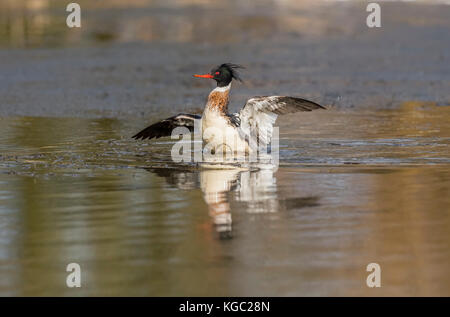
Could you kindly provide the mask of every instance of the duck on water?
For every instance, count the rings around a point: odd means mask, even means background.
[[[227,152],[238,153],[252,153],[270,145],[273,132],[273,126],[278,116],[303,111],[309,111],[326,108],[316,103],[302,98],[285,96],[258,96],[250,98],[238,113],[228,113],[229,96],[233,79],[242,81],[237,70],[244,67],[230,63],[225,63],[213,68],[210,73],[202,75],[194,75],[195,77],[212,79],[216,81],[217,87],[210,92],[202,116],[191,114],[182,113],[155,123],[146,128],[133,136],[135,140],[158,138],[171,135],[174,129],[180,127],[186,128],[193,132],[194,128],[198,128],[211,153],[223,153]]]

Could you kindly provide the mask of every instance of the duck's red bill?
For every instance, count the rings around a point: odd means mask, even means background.
[[[194,77],[206,78],[210,78],[210,79],[214,78],[214,76],[209,74],[199,75],[195,74]]]

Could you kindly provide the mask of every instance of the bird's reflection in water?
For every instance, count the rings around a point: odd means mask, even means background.
[[[314,196],[295,198],[289,198],[285,199],[281,198],[277,190],[276,180],[273,169],[244,170],[240,169],[211,169],[193,170],[169,168],[149,168],[147,170],[159,176],[164,177],[168,183],[180,189],[186,190],[198,188],[201,188],[205,202],[208,206],[208,210],[216,229],[221,239],[228,239],[232,238],[232,216],[230,206],[230,200],[238,202],[242,204],[245,211],[249,213],[273,213],[296,208],[294,209],[318,205],[318,197]]]

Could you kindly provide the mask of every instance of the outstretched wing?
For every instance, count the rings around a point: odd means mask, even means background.
[[[251,98],[247,101],[244,107],[240,110],[239,115],[242,130],[247,136],[258,137],[258,143],[261,145],[268,145],[272,137],[273,127],[278,115],[292,113],[302,111],[311,111],[317,109],[327,109],[322,106],[314,102],[300,98],[284,96],[259,96]]]
[[[194,130],[195,120],[200,120],[202,116],[190,114],[184,114],[182,113],[177,115],[163,120],[153,124],[133,136],[133,138],[137,140],[142,139],[142,140],[147,139],[158,138],[171,135],[173,130],[178,127],[187,127],[192,133]]]
[[[240,112],[241,116],[246,115],[253,114],[259,112],[273,113],[278,115],[292,113],[300,111],[311,111],[317,109],[325,109],[324,107],[314,102],[304,99],[295,97],[281,96],[257,96],[259,97],[254,97],[248,100],[243,108]]]

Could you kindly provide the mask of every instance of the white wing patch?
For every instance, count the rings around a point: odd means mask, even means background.
[[[270,144],[273,133],[273,126],[279,114],[283,114],[292,113],[300,111],[311,111],[316,109],[325,108],[316,103],[301,98],[282,96],[267,96],[263,97],[254,97],[248,100],[245,105],[238,114],[241,123],[240,128],[241,132],[249,139],[252,149],[259,144],[259,146],[266,146]]]

